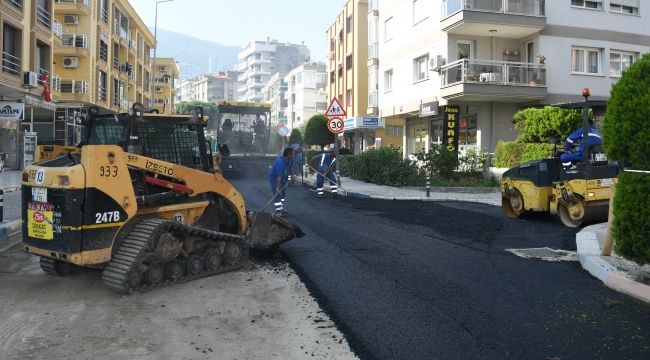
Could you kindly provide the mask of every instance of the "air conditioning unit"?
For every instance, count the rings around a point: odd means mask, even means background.
[[[433,71],[439,72],[441,67],[443,64],[443,58],[441,55],[438,55],[431,57],[429,61],[430,69]]]
[[[66,68],[77,68],[78,66],[78,57],[64,57],[63,60],[63,67]]]
[[[168,71],[168,67],[163,65],[164,66],[160,66],[160,72],[166,72]]]
[[[37,73],[29,71],[23,73],[23,86],[26,87],[30,88],[34,88],[38,86],[38,77]]]
[[[69,25],[75,25],[79,24],[79,17],[76,15],[64,15],[63,23]]]

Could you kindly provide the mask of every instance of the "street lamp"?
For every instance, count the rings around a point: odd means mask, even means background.
[[[154,92],[153,90],[155,85],[156,75],[156,62],[157,40],[157,26],[158,8],[158,4],[162,3],[174,1],[175,0],[160,0],[156,2],[155,13],[154,36],[154,50],[152,68],[153,80],[150,85],[150,95],[153,103],[154,97]],[[152,108],[155,108],[156,104],[152,104]]]

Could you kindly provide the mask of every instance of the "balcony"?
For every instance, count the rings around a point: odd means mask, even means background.
[[[442,30],[450,34],[455,34],[467,36],[497,36],[503,38],[517,39],[536,34],[546,26],[545,0],[499,0],[495,1],[479,0],[442,0],[442,17],[441,26]]]
[[[53,20],[53,28],[54,40],[57,41],[58,45],[61,45],[62,41],[63,32],[62,31],[62,25],[59,21],[55,20]]]
[[[9,53],[2,51],[2,72],[10,75],[19,77],[22,76],[21,69],[22,63],[20,58],[13,55]]]
[[[79,101],[88,102],[89,98],[88,95],[88,82],[83,80],[78,80],[63,79],[61,82],[61,101]]]
[[[61,77],[57,75],[53,75],[52,78],[52,87],[51,87],[53,92],[61,92]]]
[[[80,56],[89,56],[89,40],[87,35],[81,34],[63,34],[61,38],[62,39],[62,43],[60,47],[55,47],[55,54],[59,55]]]
[[[54,0],[54,4],[57,14],[62,13],[66,14],[81,15],[89,15],[91,11],[90,6],[90,0]]]
[[[446,99],[456,99],[468,101],[523,102],[540,100],[546,97],[547,93],[546,82],[546,69],[544,65],[518,62],[483,60],[472,60],[462,59],[446,65],[441,68],[441,96]]]

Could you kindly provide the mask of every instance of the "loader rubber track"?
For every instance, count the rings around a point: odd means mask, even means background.
[[[126,235],[122,244],[114,253],[111,260],[105,268],[102,274],[103,283],[111,289],[119,293],[128,294],[134,291],[151,289],[176,283],[180,283],[241,268],[248,261],[249,247],[244,236],[218,232],[185,225],[172,221],[153,218],[145,218],[138,221],[129,231]],[[166,277],[159,282],[149,283],[142,279],[146,264],[142,263],[147,253],[151,251],[155,240],[166,231],[187,236],[198,237],[209,241],[213,244],[212,251],[220,251],[222,261],[220,265],[211,270],[206,264],[197,272],[192,274],[186,269],[178,278],[170,278]],[[229,244],[238,246],[241,252],[237,260],[229,263],[225,261],[223,249]],[[195,253],[189,257],[204,256],[207,252]],[[183,261],[187,259],[179,256],[171,261],[179,260]],[[141,281],[137,281],[139,275]]]

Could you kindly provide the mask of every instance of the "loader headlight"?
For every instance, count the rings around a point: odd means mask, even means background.
[[[59,186],[68,186],[69,184],[69,177],[67,176],[59,176]]]
[[[595,193],[591,192],[589,192],[588,195],[588,197],[594,197],[595,195]]]

